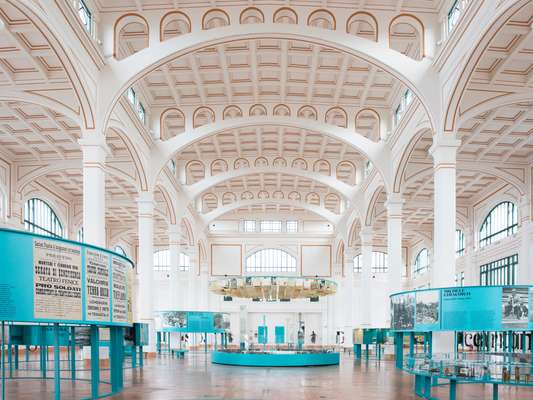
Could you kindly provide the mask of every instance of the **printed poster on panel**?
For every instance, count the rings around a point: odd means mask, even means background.
[[[33,239],[33,272],[34,318],[40,319],[69,321],[82,319],[82,272],[81,247],[59,241],[40,239]]]
[[[110,321],[110,282],[109,265],[110,257],[107,253],[88,248],[85,249],[85,274],[86,286],[85,317],[87,321],[91,321],[106,322]]]
[[[112,316],[113,322],[120,323],[128,323],[128,295],[127,291],[128,281],[128,271],[130,264],[126,261],[118,257],[112,257]]]

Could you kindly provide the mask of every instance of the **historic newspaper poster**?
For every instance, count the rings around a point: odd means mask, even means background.
[[[113,313],[113,322],[122,323],[128,323],[128,295],[127,291],[128,281],[128,270],[131,266],[128,262],[117,257],[112,257],[112,289],[113,307],[112,305]]]
[[[107,253],[87,248],[85,254],[86,276],[86,321],[110,322],[110,280],[109,265],[110,257]]]
[[[43,319],[78,321],[82,320],[82,274],[81,247],[58,241],[42,239],[34,239],[33,257],[34,269],[34,318]]]

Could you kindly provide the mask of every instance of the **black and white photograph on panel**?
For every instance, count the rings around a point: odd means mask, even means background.
[[[528,327],[529,309],[529,303],[528,288],[503,287],[502,290],[502,327],[510,329],[519,329]]]
[[[392,297],[391,304],[392,315],[391,318],[392,329],[400,330],[413,329],[415,320],[415,293],[405,293]]]
[[[433,325],[439,323],[439,301],[440,291],[436,290],[429,290],[425,291],[421,291],[416,293],[416,325]]]
[[[183,328],[187,327],[187,313],[182,311],[166,311],[162,313],[162,323],[163,327],[168,327]]]

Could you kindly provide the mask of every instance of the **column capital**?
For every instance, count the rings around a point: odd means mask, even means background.
[[[171,224],[170,223],[168,232],[169,238],[169,243],[170,245],[174,244],[179,245],[181,241],[181,229],[180,224]]]
[[[153,215],[153,211],[155,206],[154,196],[153,192],[149,191],[145,191],[140,193],[136,200],[138,207],[139,215],[149,215],[147,214]]]
[[[110,150],[103,135],[94,134],[94,135],[85,136],[77,141],[80,146],[82,151],[84,164],[91,163],[104,163],[107,156],[111,154]]]
[[[435,167],[446,164],[451,164],[455,165],[456,161],[457,150],[461,144],[461,141],[457,139],[453,136],[443,135],[438,135],[433,137],[433,143],[430,148],[429,151],[433,158]]]
[[[364,246],[368,245],[372,245],[373,235],[373,228],[370,226],[365,226],[361,228],[359,232],[359,236],[361,240],[361,245]]]
[[[393,193],[388,195],[384,205],[385,205],[389,215],[392,214],[399,214],[401,217],[401,214],[405,201],[402,197],[400,193]]]

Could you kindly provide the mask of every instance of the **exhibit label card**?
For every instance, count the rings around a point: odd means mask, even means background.
[[[110,257],[107,253],[87,248],[85,254],[86,276],[85,274],[86,284],[86,313],[85,320],[92,321],[109,322],[111,317],[110,312],[110,282],[109,265]]]
[[[82,320],[82,276],[81,247],[57,241],[41,239],[34,239],[33,244],[34,310],[34,318],[41,319],[68,320]]]
[[[112,316],[113,322],[122,323],[128,323],[128,295],[127,291],[128,281],[128,270],[130,267],[129,263],[117,257],[112,257],[112,292],[113,304],[112,306],[113,312]]]

